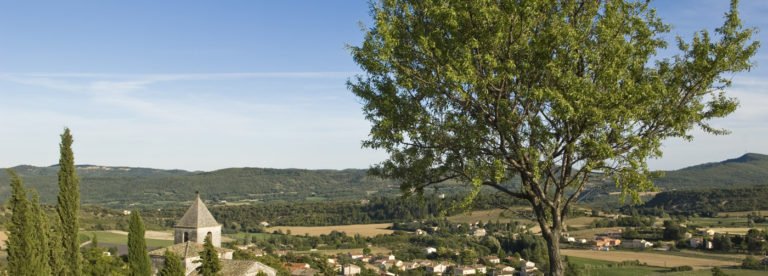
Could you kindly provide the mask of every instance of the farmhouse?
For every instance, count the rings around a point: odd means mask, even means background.
[[[152,267],[153,275],[157,275],[158,271],[164,267],[165,263],[164,254],[166,250],[176,253],[181,259],[182,264],[185,269],[185,275],[195,274],[197,268],[202,264],[198,261],[201,260],[200,253],[204,251],[203,244],[206,237],[210,237],[222,265],[222,270],[219,272],[224,275],[231,275],[254,276],[260,272],[262,272],[269,276],[275,276],[277,271],[270,267],[256,261],[232,260],[233,250],[221,248],[221,225],[217,223],[210,212],[200,198],[199,193],[190,207],[174,227],[174,245],[149,252],[150,259],[152,263]]]

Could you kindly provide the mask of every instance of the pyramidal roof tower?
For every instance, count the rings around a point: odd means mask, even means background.
[[[197,196],[190,207],[174,227],[174,244],[183,243],[189,241],[196,242],[202,244],[206,236],[210,235],[214,246],[219,247],[221,246],[221,224],[218,223],[202,201],[198,192],[196,192]]]

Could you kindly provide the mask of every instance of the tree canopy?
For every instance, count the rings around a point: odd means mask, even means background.
[[[530,202],[549,246],[550,274],[561,276],[564,270],[557,245],[565,215],[573,201],[595,173],[612,178],[622,189],[622,197],[637,199],[638,191],[654,190],[646,160],[662,156],[661,142],[672,137],[692,138],[691,130],[697,126],[709,133],[724,134],[728,131],[710,126],[710,120],[731,114],[738,105],[737,100],[726,96],[724,89],[731,85],[730,74],[752,68],[750,60],[760,44],[750,39],[755,29],[742,27],[734,0],[723,25],[712,34],[705,30],[696,33],[691,41],[676,39],[677,54],[669,58],[660,58],[657,51],[669,46],[662,36],[670,30],[649,6],[648,1],[607,1],[543,0],[521,1],[381,0],[370,5],[374,23],[368,30],[362,45],[350,47],[354,59],[366,73],[348,82],[351,91],[361,99],[365,116],[373,125],[364,146],[387,151],[389,158],[371,169],[375,175],[398,179],[405,195],[422,193],[425,188],[450,180],[466,183],[474,187],[464,202],[469,203],[485,185]],[[520,185],[511,185],[513,179],[520,179]]]

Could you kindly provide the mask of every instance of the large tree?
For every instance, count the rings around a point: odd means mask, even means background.
[[[678,37],[676,55],[661,59],[656,51],[667,46],[662,36],[670,30],[649,6],[648,1],[548,0],[507,1],[421,0],[382,0],[371,5],[374,25],[368,29],[362,45],[350,47],[354,59],[366,73],[350,81],[349,88],[361,99],[366,117],[372,124],[369,138],[362,143],[366,147],[385,150],[390,158],[371,168],[373,174],[399,180],[405,195],[422,193],[425,188],[448,181],[470,184],[466,204],[484,187],[491,187],[509,195],[530,202],[548,245],[550,275],[562,275],[564,271],[558,244],[566,214],[577,196],[596,172],[613,179],[626,197],[637,198],[638,191],[653,190],[646,160],[662,156],[661,142],[672,137],[691,139],[691,130],[697,126],[709,133],[722,134],[728,132],[709,125],[710,120],[728,115],[736,109],[738,101],[725,95],[732,73],[749,69],[759,43],[749,41],[755,29],[743,28],[734,1],[725,16],[725,23],[712,34],[706,30],[696,33],[690,42]]]
[[[59,238],[61,242],[62,272],[65,275],[81,275],[81,270],[80,266],[81,260],[79,246],[79,224],[78,217],[80,204],[79,181],[76,171],[72,147],[73,139],[69,129],[65,128],[64,132],[61,136],[58,178],[59,190],[56,209],[58,218],[56,238]]]
[[[135,276],[149,276],[151,273],[151,265],[147,249],[145,237],[145,229],[143,221],[138,210],[132,210],[130,217],[128,239],[128,263],[130,270],[130,275]]]

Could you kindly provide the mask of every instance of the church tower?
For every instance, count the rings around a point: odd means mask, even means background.
[[[199,193],[198,192],[195,200],[187,211],[174,227],[174,244],[184,243],[185,242],[190,241],[203,244],[204,240],[207,235],[211,235],[212,244],[216,247],[221,247],[221,225],[217,223],[214,218],[200,198]]]

